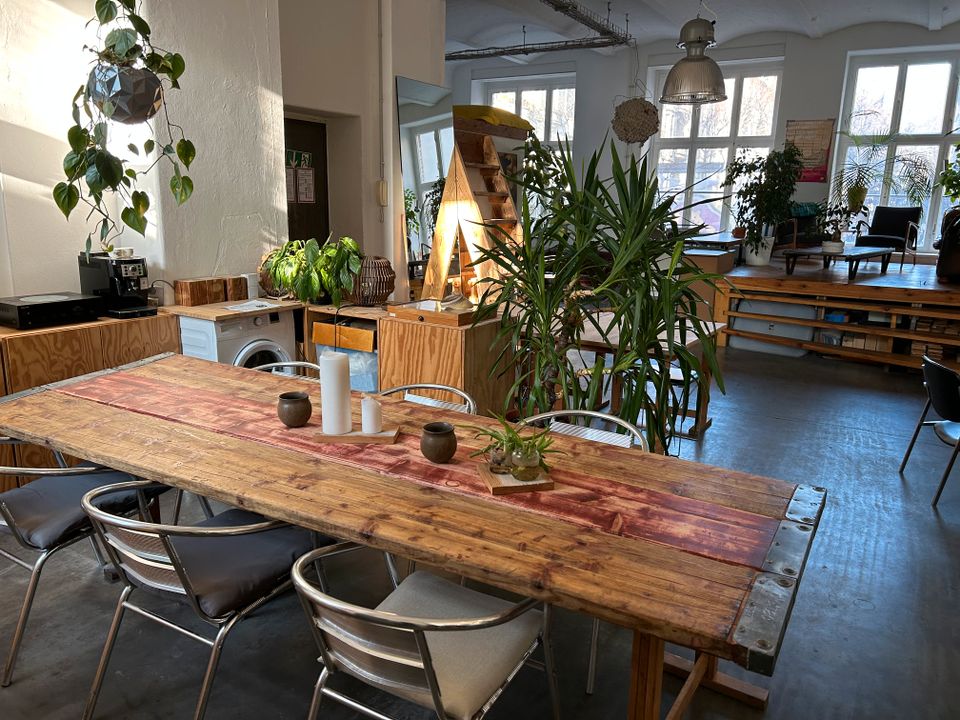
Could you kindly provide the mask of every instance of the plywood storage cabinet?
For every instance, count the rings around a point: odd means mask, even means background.
[[[480,414],[503,413],[504,403],[513,381],[512,372],[499,376],[489,374],[497,359],[498,350],[494,347],[499,323],[496,319],[462,327],[444,326],[393,317],[382,317],[379,321],[379,385],[381,390],[413,383],[433,383],[453,386],[463,390],[474,397]],[[441,394],[433,394],[439,399],[457,403],[457,398]]]
[[[7,328],[0,329],[0,365],[2,372],[0,391],[4,394],[19,392],[33,387],[124,364],[165,352],[180,352],[178,320],[173,314],[157,316],[123,320],[107,319],[75,325],[20,331]],[[9,455],[10,448],[0,448],[0,464],[24,466],[44,466],[53,464],[52,455],[44,449],[33,446],[17,446],[14,458]],[[14,487],[13,478],[0,479],[0,491]]]

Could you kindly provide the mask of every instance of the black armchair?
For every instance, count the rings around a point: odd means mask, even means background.
[[[874,209],[873,219],[869,224],[864,220],[859,221],[856,226],[857,233],[856,246],[867,247],[890,247],[901,253],[900,270],[902,269],[906,253],[912,254],[914,266],[916,264],[917,244],[920,229],[919,224],[922,212],[922,207],[897,207],[879,206]],[[867,233],[861,234],[862,227],[867,227]]]
[[[819,245],[824,240],[829,240],[829,234],[824,233],[820,230],[818,221],[821,208],[820,204],[815,202],[805,203],[792,202],[791,207],[791,217],[777,225],[775,232],[776,237],[774,249],[794,249]]]

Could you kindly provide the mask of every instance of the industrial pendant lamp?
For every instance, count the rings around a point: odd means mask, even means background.
[[[716,45],[714,30],[715,22],[700,18],[698,14],[696,18],[684,24],[681,30],[677,47],[687,50],[687,55],[676,63],[670,70],[666,78],[660,102],[667,104],[705,104],[723,101],[727,99],[723,74],[716,62],[705,54],[705,49]]]

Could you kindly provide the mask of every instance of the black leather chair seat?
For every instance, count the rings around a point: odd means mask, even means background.
[[[310,531],[292,526],[285,526],[272,530],[232,537],[170,537],[170,541],[177,553],[203,612],[213,618],[220,618],[245,607],[269,592],[288,578],[294,561],[315,546]],[[264,521],[263,516],[240,509],[230,509],[198,524],[198,527],[221,527],[247,525]],[[318,542],[322,545],[333,543],[332,539],[321,537]]]
[[[15,525],[25,540],[39,551],[48,550],[90,530],[89,520],[81,507],[81,498],[89,491],[97,487],[135,480],[129,474],[116,471],[101,474],[41,477],[19,488],[0,493],[0,501],[11,516]],[[136,507],[138,501],[134,491],[115,494],[104,498],[102,508],[113,513],[128,512]],[[4,523],[0,523],[0,532],[10,533],[10,529]]]
[[[860,247],[890,247],[901,251],[905,245],[905,238],[896,236],[867,234],[858,237],[855,244]]]

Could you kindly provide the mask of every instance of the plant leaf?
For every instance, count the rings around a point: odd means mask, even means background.
[[[147,155],[151,154],[154,150],[155,146],[155,142],[153,139],[149,139],[144,142],[144,153]]]
[[[95,6],[96,14],[100,24],[107,24],[116,18],[118,10],[116,3],[112,0],[97,0]]]
[[[119,185],[123,176],[123,166],[121,161],[110,153],[105,151],[100,151],[95,158],[95,165],[98,172],[104,183],[114,189]]]
[[[72,211],[79,202],[79,190],[74,184],[61,182],[53,188],[53,197],[56,204],[67,219]]]
[[[135,144],[131,143],[126,147],[133,153],[133,154],[139,156],[139,149]]]
[[[106,48],[110,49],[116,54],[120,56],[126,56],[135,45],[136,47],[138,37],[136,31],[130,28],[116,28],[110,32],[107,36],[104,44]]]
[[[141,235],[144,235],[147,224],[146,218],[139,214],[133,209],[133,208],[127,207],[121,211],[121,218],[124,223],[132,229]]]
[[[126,9],[131,12],[135,11],[136,0],[120,0],[120,4]]]
[[[138,15],[132,12],[128,12],[127,18],[135,30],[146,39],[149,39],[151,32],[150,27],[144,19]]]
[[[71,151],[64,157],[63,164],[64,173],[68,179],[72,180],[85,171],[84,154],[78,154],[77,152]]]
[[[94,127],[94,141],[96,145],[104,147],[107,141],[108,135],[108,127],[106,122],[99,122]]]
[[[89,132],[77,124],[69,128],[67,135],[68,142],[72,150],[76,153],[80,153],[87,147],[89,139]]]
[[[131,197],[132,206],[136,213],[142,217],[145,215],[150,206],[150,202],[146,193],[142,191],[134,191]]]
[[[194,187],[191,178],[185,175],[175,175],[170,182],[170,187],[174,197],[179,205],[183,204],[191,197]]]
[[[176,146],[176,153],[178,157],[184,164],[184,165],[188,170],[196,155],[196,151],[193,143],[185,138],[179,140]]]
[[[185,62],[183,57],[178,53],[166,53],[165,58],[170,68],[170,74],[171,80],[175,81],[182,75],[185,70]]]

